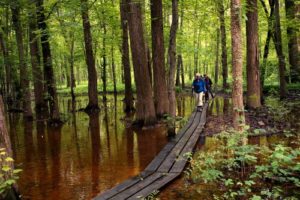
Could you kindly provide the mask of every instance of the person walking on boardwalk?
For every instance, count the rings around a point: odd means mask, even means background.
[[[198,73],[196,73],[196,76],[194,81],[193,82],[192,87],[192,91],[195,92],[195,96],[197,104],[197,111],[201,111],[202,105],[203,107],[203,100],[204,94],[206,91],[205,82],[203,77]]]
[[[209,99],[209,93],[213,99],[214,97],[214,96],[211,89],[212,87],[212,81],[205,73],[204,78],[206,90],[205,95],[205,100],[208,101]]]

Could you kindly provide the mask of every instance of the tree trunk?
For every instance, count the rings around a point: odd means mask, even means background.
[[[34,1],[32,1],[31,8],[29,12],[28,11],[29,25],[29,37],[30,43],[29,41],[31,59],[32,71],[34,89],[35,103],[35,107],[36,113],[48,112],[48,108],[47,103],[44,99],[43,95],[44,93],[44,80],[41,63],[41,58],[38,39],[38,36],[36,32],[37,30],[36,11]]]
[[[176,117],[176,106],[175,87],[175,82],[176,62],[176,36],[178,25],[178,0],[172,0],[172,22],[170,32],[169,47],[168,51],[169,61],[169,67],[170,65],[169,72],[169,83],[168,87],[169,101],[169,112],[172,117]]]
[[[178,58],[179,54],[177,57],[177,65],[176,74],[175,85],[178,87],[180,84],[180,79],[181,69],[181,65],[180,67],[181,63],[179,61],[178,63]]]
[[[60,118],[58,102],[54,73],[52,63],[51,48],[50,50],[49,36],[48,29],[44,12],[43,0],[38,0],[36,1],[37,11],[37,15],[38,21],[37,19],[38,28],[40,29],[41,33],[41,42],[43,59],[44,71],[44,77],[46,82],[45,87],[46,85],[50,98],[49,97],[50,118],[50,122],[54,124],[61,123]]]
[[[216,56],[215,65],[215,69],[214,73],[215,71],[214,77],[215,81],[215,85],[216,87],[218,83],[219,71],[219,52],[220,36],[220,30],[218,27],[217,32],[217,34],[216,39],[217,37],[216,50]]]
[[[107,72],[106,67],[107,69],[106,52],[106,26],[104,23],[102,26],[103,30],[103,34],[102,47],[102,73],[101,75],[103,87],[103,101],[105,101],[108,99],[106,98],[107,92]]]
[[[297,23],[296,16],[296,9],[294,0],[285,0],[286,17],[287,21],[287,27],[288,47],[289,59],[290,67],[290,71],[291,81],[292,83],[299,82],[300,82],[300,54],[298,49],[297,38],[297,30],[300,28],[295,26],[295,23]]]
[[[134,73],[136,84],[137,93],[136,114],[136,120],[145,126],[153,125],[156,121],[156,116],[150,81],[149,73],[147,67],[147,58],[144,38],[141,5],[141,0],[133,1],[127,0],[129,7],[128,18],[130,37],[133,65],[134,67]]]
[[[258,17],[257,4],[257,0],[247,0],[247,14],[246,12],[247,18],[246,23],[247,45],[247,106],[250,108],[257,108],[261,106],[260,78],[259,69],[259,55],[258,48],[259,50],[258,37]]]
[[[84,38],[85,46],[85,52],[86,62],[88,70],[88,88],[89,102],[86,108],[87,111],[95,110],[99,110],[98,102],[97,89],[97,74],[95,66],[95,61],[93,52],[92,41],[91,28],[89,19],[88,8],[88,0],[81,0],[81,11],[83,27]]]
[[[244,109],[243,100],[243,63],[242,48],[242,44],[241,15],[241,0],[231,0],[231,27],[232,47],[232,51],[233,83],[232,95],[233,107],[233,125],[234,129],[238,131],[242,131],[244,127],[245,123]]]
[[[168,98],[168,94],[167,90],[165,66],[164,45],[163,23],[162,0],[151,0],[151,20],[152,42],[152,54],[153,60],[154,90],[154,94],[156,113],[158,117],[161,117],[169,111]]]
[[[128,5],[126,4],[126,0],[122,0],[121,2],[120,9],[121,20],[122,34],[122,64],[124,72],[125,92],[125,107],[124,112],[128,113],[134,110],[133,101],[133,97],[131,79],[131,73],[130,66],[129,53],[128,34],[128,24],[127,17]]]
[[[275,46],[277,53],[279,64],[279,69],[280,89],[280,98],[286,98],[287,94],[286,79],[285,81],[286,73],[286,68],[285,57],[283,51],[282,43],[281,28],[280,21],[279,4],[278,0],[274,0],[272,1],[274,2],[270,4],[274,6],[274,15],[275,19],[273,20],[274,40]]]
[[[153,85],[153,78],[152,67],[151,62],[152,64],[151,59],[151,53],[149,48],[147,44],[145,44],[146,46],[147,62],[147,66],[149,74],[150,80],[150,84],[152,88]]]
[[[27,71],[27,67],[25,59],[23,39],[23,31],[20,19],[20,11],[19,2],[14,0],[11,4],[12,18],[13,25],[16,33],[16,38],[18,51],[19,59],[20,76],[21,94],[22,101],[24,114],[24,117],[28,119],[32,119],[33,117],[31,105],[30,88],[30,84]]]
[[[115,67],[116,68],[115,64],[114,55],[114,47],[112,43],[111,50],[111,62],[112,72],[113,84],[114,94],[117,94],[116,77],[116,71]]]
[[[223,0],[221,0],[219,3],[219,18],[220,22],[221,38],[222,57],[222,67],[223,85],[223,89],[227,89],[228,87],[227,78],[228,80],[228,72],[227,55],[227,51],[226,36],[225,19],[225,15],[224,4]]]
[[[76,86],[74,71],[74,49],[75,41],[74,34],[72,31],[70,38],[71,36],[71,40],[70,55],[70,62],[69,60],[70,66],[70,82],[71,96],[73,101],[75,100],[75,96],[74,89]]]
[[[181,85],[183,90],[185,86],[185,77],[184,79],[185,75],[185,73],[184,75],[185,71],[184,69],[182,55],[180,55],[182,54],[178,55],[178,62],[180,62],[181,70]]]

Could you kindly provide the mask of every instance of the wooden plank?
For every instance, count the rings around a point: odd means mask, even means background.
[[[161,164],[166,158],[170,152],[176,144],[178,142],[174,142],[177,140],[173,141],[172,141],[167,144],[166,145],[160,152],[151,162],[146,168],[145,171],[156,171]],[[184,128],[180,130],[178,134],[177,133],[176,138],[180,139],[185,134],[183,134],[192,124],[196,115],[196,112],[193,112],[192,115],[187,123],[184,127]]]
[[[109,199],[114,200],[121,200],[126,199],[131,196],[138,192],[139,191],[143,189],[154,182],[158,179],[163,176],[163,173],[159,173],[155,172],[146,178],[140,181],[131,187],[130,187],[116,195]]]
[[[150,185],[132,196],[127,199],[130,200],[142,199],[146,197],[152,193],[152,192],[157,191],[162,188],[170,182],[177,178],[180,174],[181,173],[170,173],[166,174],[159,179],[154,182]]]
[[[176,145],[172,150],[170,153],[160,166],[157,171],[159,172],[166,173],[169,171],[173,164],[188,140],[193,133],[197,126],[200,120],[201,114],[201,112],[197,112],[194,122],[190,128],[185,132],[185,134]]]
[[[187,162],[187,161],[184,157],[185,154],[192,151],[194,148],[197,142],[204,127],[206,119],[206,113],[208,105],[207,102],[204,107],[201,115],[201,119],[199,124],[193,134],[190,138],[188,142],[186,144],[184,148],[180,154],[180,158],[175,162],[170,171],[172,173],[181,173],[183,170]]]
[[[95,197],[94,200],[105,200],[110,198],[127,189],[131,187],[139,182],[144,179],[153,174],[154,172],[147,171],[143,171],[138,175],[127,180],[104,192]]]

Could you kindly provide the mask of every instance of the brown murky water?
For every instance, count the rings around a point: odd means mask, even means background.
[[[71,102],[69,98],[60,98],[60,108],[64,115],[69,120],[60,128],[48,128],[44,121],[23,122],[22,118],[20,114],[10,114],[8,117],[8,122],[11,135],[12,145],[17,167],[23,169],[18,182],[19,187],[24,199],[44,200],[49,199],[61,200],[74,199],[89,199],[96,195],[137,174],[144,169],[163,147],[167,142],[166,131],[163,126],[148,130],[140,130],[136,131],[126,127],[128,123],[123,112],[123,96],[109,96],[108,101],[106,105],[101,105],[101,112],[90,116],[83,112],[71,113]],[[193,108],[193,102],[191,97],[183,97],[178,99],[178,106],[177,111],[180,116],[189,116]],[[77,99],[76,109],[83,108],[88,104],[87,97],[81,97]]]

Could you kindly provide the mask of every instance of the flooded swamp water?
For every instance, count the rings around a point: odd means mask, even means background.
[[[18,181],[19,189],[24,199],[42,200],[53,199],[59,200],[76,199],[90,199],[99,193],[111,188],[127,179],[140,173],[160,151],[168,141],[166,128],[162,126],[147,130],[136,130],[128,127],[132,117],[126,116],[123,111],[123,95],[108,96],[108,102],[101,104],[101,110],[99,114],[88,115],[83,112],[72,112],[71,98],[60,97],[60,110],[68,121],[60,128],[48,128],[45,121],[24,122],[20,114],[11,114],[7,116],[16,166],[23,170]],[[205,137],[200,138],[196,150],[203,150],[215,147],[213,138],[209,136],[226,128],[230,122],[230,118],[232,107],[230,98],[216,97],[214,101],[210,102],[206,127],[204,133]],[[200,196],[192,193],[183,187],[184,181],[181,177],[160,193],[159,198],[164,200],[173,199],[211,199],[210,193]],[[177,99],[177,114],[187,120],[194,108],[194,102],[192,96],[182,96]],[[263,145],[279,140],[281,136],[269,136],[255,137],[249,141]],[[88,97],[77,97],[76,102],[76,110],[83,108],[88,104]],[[295,116],[290,119],[296,121],[292,124],[299,124],[298,112]]]

